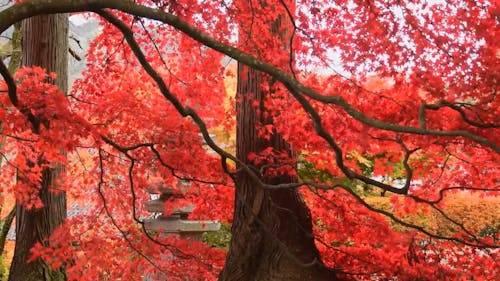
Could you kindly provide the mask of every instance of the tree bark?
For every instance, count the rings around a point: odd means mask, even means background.
[[[232,229],[232,239],[224,268],[219,277],[220,281],[295,281],[308,281],[337,280],[335,272],[324,265],[314,240],[310,210],[302,199],[298,189],[265,190],[251,179],[246,173],[242,172],[235,175],[235,206]],[[236,118],[236,156],[246,164],[253,165],[248,159],[249,153],[259,153],[270,146],[274,151],[286,153],[290,159],[294,159],[294,154],[289,144],[274,130],[269,139],[259,137],[257,125],[273,125],[273,120],[266,112],[265,103],[266,97],[272,90],[272,83],[269,77],[256,70],[239,63],[238,70]],[[276,48],[276,55],[288,57],[290,48],[288,36],[293,27],[287,26],[282,30],[288,16],[279,16],[269,25],[270,33],[279,38],[283,43],[282,49]],[[296,176],[284,174],[271,176],[264,173],[261,180],[270,184],[295,183],[299,180]],[[241,32],[242,42],[254,42],[260,38],[243,38],[252,35]],[[287,1],[289,10],[294,11],[294,1]],[[260,5],[265,6],[273,4],[262,1]],[[274,163],[287,165],[276,159]],[[257,172],[262,167],[256,167]],[[263,86],[268,90],[264,91]]]
[[[64,192],[53,193],[52,190],[60,174],[64,171],[63,166],[53,169],[47,169],[43,171],[39,194],[44,206],[38,209],[28,209],[18,202],[16,209],[16,241],[14,256],[9,275],[9,281],[66,280],[64,268],[53,269],[40,259],[28,263],[30,250],[37,242],[47,246],[47,239],[55,229],[63,223],[66,217],[66,198]],[[55,72],[58,76],[54,82],[62,92],[67,92],[68,86],[67,80],[68,46],[68,14],[63,14],[38,16],[25,20],[22,25],[22,66],[40,66],[50,72]],[[39,128],[34,127],[33,132],[37,133]]]
[[[334,273],[323,265],[320,255],[315,245],[314,241],[310,211],[302,199],[297,189],[275,190],[264,190],[255,183],[244,173],[238,173],[235,178],[236,189],[235,208],[232,230],[232,239],[225,266],[219,277],[220,281],[243,281],[258,280],[271,281],[289,280],[306,281],[337,280]],[[248,164],[247,156],[250,152],[258,153],[268,147],[281,151],[285,151],[292,157],[292,149],[276,131],[269,140],[260,138],[256,129],[258,122],[265,124],[273,121],[263,117],[264,108],[263,103],[266,93],[261,90],[261,83],[267,78],[260,73],[239,63],[238,68],[237,105],[237,157]],[[298,182],[295,176],[282,175],[263,178],[265,182],[274,184]]]

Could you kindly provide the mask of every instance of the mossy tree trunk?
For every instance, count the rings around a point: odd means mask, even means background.
[[[53,281],[66,280],[64,268],[53,269],[40,259],[28,263],[30,250],[37,242],[47,245],[46,238],[50,236],[56,228],[62,224],[66,217],[66,198],[64,192],[52,193],[53,189],[57,179],[64,169],[60,167],[53,169],[47,169],[43,171],[39,194],[44,206],[38,209],[27,209],[21,204],[17,204],[16,211],[16,242],[13,259],[9,275],[9,281],[28,281],[49,280]],[[68,14],[59,14],[55,15],[46,15],[30,18],[22,22],[22,66],[40,66],[50,72],[55,72],[58,76],[54,82],[63,92],[67,92],[68,84]],[[38,128],[33,128],[33,132],[37,133]]]

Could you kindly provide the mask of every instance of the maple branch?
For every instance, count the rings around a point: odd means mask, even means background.
[[[128,174],[130,191],[131,193],[132,217],[135,222],[141,225],[144,225],[144,222],[138,218],[137,213],[136,207],[136,203],[137,199],[134,186],[133,174],[133,170],[135,165],[136,160],[134,158],[130,157],[131,162],[128,169]]]
[[[480,239],[473,233],[466,228],[463,224],[452,218],[448,215],[440,208],[436,206],[443,198],[442,195],[444,191],[442,190],[452,190],[455,188],[449,188],[445,189],[441,189],[440,192],[440,197],[438,200],[432,201],[424,199],[418,196],[412,195],[407,196],[412,199],[416,202],[423,203],[429,206],[436,211],[443,217],[448,221],[457,226],[474,240],[480,242]],[[491,189],[489,189],[489,191],[494,191]]]
[[[89,170],[85,164],[84,160],[83,159],[78,150],[75,150],[76,154],[77,157],[80,164],[83,168],[84,172],[89,173]]]
[[[134,150],[138,148],[145,147],[149,147],[154,153],[162,164],[168,166],[166,163],[164,163],[158,151],[154,148],[154,144],[150,143],[139,144],[132,146],[126,147],[122,147],[111,140],[105,137],[102,138],[109,144],[113,147],[126,155],[132,162],[129,168],[129,178],[130,186],[132,193],[133,215],[136,222],[142,225],[143,231],[151,241],[160,244],[158,245],[169,246],[158,241],[152,237],[150,235],[146,230],[143,222],[136,218],[135,211],[135,194],[133,186],[133,181],[132,174],[133,164],[135,159],[128,154],[129,151]],[[240,199],[242,204],[246,208],[253,214],[254,218],[259,225],[270,235],[271,235],[286,254],[300,266],[303,267],[309,267],[317,265],[327,268],[328,270],[332,270],[336,271],[336,269],[331,269],[327,267],[315,258],[310,263],[304,263],[299,260],[278,237],[269,230],[263,221],[260,220],[248,203],[241,199],[242,197],[236,197]],[[308,184],[308,182],[295,184],[290,186],[298,187],[302,185]],[[327,186],[321,186],[321,188],[327,189]],[[231,173],[230,175],[234,181],[234,177]],[[289,189],[289,186],[285,187]]]
[[[240,165],[240,168],[243,169],[256,184],[264,188],[272,189],[277,188],[292,188],[298,186],[294,184],[284,184],[272,185],[264,183],[257,174],[252,171],[251,167],[247,165],[242,161],[229,153],[216,144],[211,138],[205,123],[195,110],[188,106],[183,106],[179,100],[169,89],[162,78],[158,73],[151,65],[146,58],[140,47],[134,38],[133,33],[123,22],[104,10],[100,10],[95,13],[97,13],[120,30],[131,49],[141,65],[151,78],[154,80],[163,96],[170,102],[181,116],[186,117],[190,117],[196,124],[201,133],[204,140],[208,146],[221,156],[222,165],[224,166],[227,159],[229,159]]]
[[[484,243],[478,239],[474,239],[474,237],[472,237],[477,243],[475,244],[459,238],[455,237],[451,237],[439,235],[431,232],[426,229],[422,226],[416,225],[412,223],[407,222],[397,217],[392,213],[375,207],[369,204],[361,198],[361,196],[355,193],[352,189],[345,185],[341,184],[337,184],[337,187],[340,187],[351,195],[362,205],[369,210],[373,212],[381,214],[387,217],[393,221],[401,225],[420,232],[432,238],[441,240],[445,240],[458,243],[469,246],[479,248],[500,248],[500,245],[496,245],[488,244]],[[327,198],[316,192],[314,193],[324,200],[332,204],[333,204],[333,201]]]
[[[78,102],[90,105],[97,105],[97,104],[93,102],[89,102],[81,99],[82,98],[79,98],[72,94],[70,94],[66,95],[67,98],[71,98],[77,101]]]
[[[69,47],[68,50],[68,51],[75,60],[79,61],[83,60],[82,59],[73,49]]]
[[[102,150],[100,147],[98,152],[99,158],[99,181],[97,190],[100,197],[103,203],[103,206],[106,213],[114,227],[119,231],[122,237],[126,240],[129,247],[143,258],[150,264],[164,274],[169,274],[161,268],[147,256],[138,249],[132,242],[128,237],[128,234],[123,230],[121,228],[117,223],[110,210],[108,209],[106,199],[102,191],[102,186],[104,183],[104,178],[103,155]]]
[[[437,204],[427,204],[433,209],[436,211],[443,217],[448,221],[456,225],[464,232],[468,235],[474,240],[479,242],[480,240],[477,236],[466,228],[463,224],[452,218],[447,214],[446,215],[445,211],[440,208],[435,205]]]
[[[454,130],[450,131],[432,130],[400,125],[379,120],[368,116],[351,105],[342,97],[337,95],[326,96],[309,88],[276,67],[260,60],[249,54],[244,52],[237,48],[223,43],[208,35],[176,16],[161,10],[140,5],[129,1],[107,0],[61,0],[57,1],[45,0],[30,0],[11,7],[0,13],[0,34],[14,23],[26,18],[37,15],[72,12],[91,11],[102,15],[102,9],[109,8],[118,10],[136,16],[159,21],[170,25],[194,40],[226,55],[250,67],[270,75],[280,82],[293,88],[299,94],[324,103],[337,105],[353,118],[362,123],[375,128],[390,131],[421,135],[429,135],[447,137],[463,137],[488,147],[500,154],[500,146],[487,139],[465,130]],[[168,98],[179,112],[185,116],[191,115],[192,109],[188,108],[183,108],[176,98],[171,95]],[[151,74],[151,66],[146,71]],[[159,88],[165,93],[164,89]]]
[[[19,15],[24,11],[21,7],[17,14],[13,9],[25,5],[36,10],[30,10],[33,14],[42,13],[54,13],[61,9],[71,11],[78,11],[83,8],[96,12],[118,28],[123,34],[129,45],[142,66],[157,84],[161,92],[172,104],[183,117],[190,116],[199,128],[206,143],[217,153],[222,156],[221,160],[230,159],[241,165],[253,180],[265,188],[279,188],[288,187],[288,184],[271,186],[263,183],[255,173],[245,164],[215,144],[209,135],[206,125],[196,112],[189,107],[184,107],[176,96],[172,94],[162,79],[149,63],[133,37],[133,32],[122,22],[107,12],[99,9],[107,7],[117,9],[138,16],[146,17],[164,22],[176,28],[195,40],[227,55],[249,66],[269,74],[285,85],[290,92],[308,113],[313,121],[317,134],[325,140],[335,152],[337,165],[348,178],[355,178],[364,182],[398,194],[406,194],[408,190],[407,184],[404,188],[397,188],[377,181],[360,174],[356,173],[344,165],[342,157],[342,150],[336,143],[331,135],[326,132],[322,125],[321,118],[308,101],[301,93],[315,100],[338,105],[354,118],[361,122],[376,128],[398,132],[429,135],[448,136],[459,136],[466,137],[500,152],[500,148],[488,140],[466,131],[450,131],[428,130],[419,128],[402,126],[373,119],[355,109],[340,96],[324,96],[308,88],[275,67],[259,60],[248,54],[243,52],[236,48],[222,43],[203,33],[174,15],[158,10],[138,5],[128,2],[117,2],[109,0],[89,0],[84,4],[79,1],[71,1],[72,5],[60,0],[57,5],[49,3],[40,7],[36,4],[45,1],[28,1],[6,10],[10,11],[11,17],[28,17],[34,14]],[[12,83],[9,84],[9,96],[17,101],[15,90],[11,96]],[[4,25],[0,19],[0,33]],[[45,9],[51,6],[51,9]]]
[[[18,141],[32,142],[36,142],[39,140],[33,139],[29,139],[13,135],[7,134],[3,135],[6,137],[8,137],[14,139]]]
[[[321,239],[316,236],[314,239],[316,241],[322,245],[327,248],[343,254],[355,260],[357,260],[365,264],[378,268],[378,270],[374,270],[369,272],[355,272],[357,273],[345,271],[342,268],[338,267],[335,268],[335,271],[342,274],[351,275],[361,276],[365,275],[367,276],[383,271],[383,269],[381,266],[374,263],[370,261],[369,260],[353,254],[347,251],[343,250],[328,243]]]
[[[406,194],[408,188],[397,188],[356,173],[344,165],[342,157],[342,150],[335,142],[332,136],[328,134],[322,126],[321,119],[319,115],[301,93],[313,99],[341,106],[344,110],[357,120],[377,128],[399,132],[408,133],[447,136],[461,136],[466,137],[488,146],[498,152],[500,148],[489,141],[466,131],[441,131],[402,126],[373,119],[356,110],[340,96],[324,96],[304,86],[299,82],[273,66],[259,60],[243,52],[238,49],[222,43],[208,36],[172,14],[127,2],[117,2],[109,0],[91,0],[84,3],[80,1],[71,1],[71,4],[60,0],[57,5],[52,2],[42,6],[35,5],[46,1],[29,1],[13,7],[3,12],[9,11],[13,18],[23,18],[42,13],[52,13],[61,11],[75,11],[88,10],[96,12],[118,28],[123,34],[137,58],[145,70],[155,81],[163,95],[171,102],[179,113],[185,117],[190,116],[198,126],[206,143],[217,153],[222,156],[221,160],[230,159],[242,165],[242,169],[246,171],[255,182],[266,188],[292,188],[297,186],[288,184],[270,185],[263,183],[249,167],[216,145],[209,136],[207,128],[203,121],[191,107],[184,107],[180,102],[169,90],[163,80],[148,62],[133,37],[133,33],[128,27],[108,13],[98,8],[110,7],[139,16],[146,17],[164,22],[171,25],[197,41],[226,54],[241,62],[264,72],[274,77],[285,85],[292,94],[309,114],[315,125],[315,129],[320,137],[326,140],[335,152],[337,165],[350,178],[355,178],[364,182],[398,194]],[[12,100],[17,101],[15,94],[15,84],[9,83],[9,96]],[[23,10],[24,5],[30,8],[29,13]],[[0,32],[5,24],[0,19]],[[16,13],[15,7],[21,7]],[[2,72],[3,77],[10,77]]]
[[[373,135],[367,134],[372,138],[378,140],[395,142],[399,144],[402,148],[404,152],[404,158],[402,162],[406,174],[405,179],[405,183],[403,187],[401,189],[408,193],[413,175],[413,169],[409,166],[408,162],[411,155],[412,154],[420,149],[421,148],[415,148],[410,150],[405,144],[402,139],[393,139],[389,138],[372,136]]]
[[[295,79],[297,79],[295,71],[293,65],[294,60],[293,49],[293,42],[294,38],[297,28],[294,18],[289,8],[284,1],[285,0],[279,0],[280,3],[284,8],[292,26],[292,31],[289,40],[288,45],[289,43],[288,49],[289,47],[289,67],[292,74]]]
[[[211,181],[200,179],[192,177],[184,177],[177,174],[174,167],[168,164],[163,160],[159,151],[155,147],[156,143],[140,143],[135,145],[124,147],[109,138],[105,136],[101,135],[102,140],[120,152],[124,153],[131,161],[136,160],[127,152],[141,148],[149,148],[152,152],[157,158],[161,165],[165,167],[170,170],[172,175],[176,178],[181,180],[197,182],[205,184],[228,185],[224,182]]]
[[[444,198],[445,193],[450,192],[448,191],[463,190],[477,191],[488,192],[500,192],[500,187],[492,187],[494,188],[486,187],[478,187],[458,186],[455,186],[451,187],[446,187],[439,190],[439,195],[437,199],[433,200],[427,200],[420,197],[413,195],[408,196],[412,198],[416,201],[428,203],[429,204],[437,204],[443,200]]]
[[[134,150],[145,147],[147,148],[155,144],[153,143],[141,143],[134,145],[126,147],[121,146],[107,137],[102,135],[100,137],[107,143],[117,150],[121,152],[127,156],[127,158],[132,159],[134,159],[128,153],[129,151]]]
[[[467,164],[475,171],[477,175],[480,175],[482,173],[478,170],[480,169],[477,167],[469,161],[458,155],[449,151],[449,150],[446,146],[446,144],[442,144],[443,148],[446,152],[449,155],[447,156],[453,157]]]
[[[135,195],[131,173],[134,165],[129,165],[129,173],[130,187],[132,191],[133,199],[133,220],[141,226],[142,233],[152,242],[160,246],[165,248],[176,255],[176,257],[193,260],[209,269],[213,269],[213,265],[202,261],[192,254],[188,254],[180,250],[178,247],[164,243],[154,238],[146,228],[144,222],[136,217],[135,200]],[[103,207],[107,215],[110,219],[113,225],[127,242],[132,249],[156,268],[166,274],[168,273],[164,271],[147,256],[138,250],[128,238],[128,234],[122,230],[112,215],[111,212],[107,206],[107,202],[103,192],[102,191],[102,186],[104,183],[103,149],[99,147],[99,174],[98,193],[103,203]],[[128,150],[123,149],[126,152],[119,151],[123,153],[131,160],[135,161],[135,159],[128,154],[128,151],[133,150],[132,148]],[[114,145],[110,144],[118,150],[122,149],[119,145]],[[140,144],[138,147],[142,147]]]
[[[0,60],[0,74],[3,77],[8,89],[7,90],[9,99],[14,107],[20,111],[24,115],[25,115],[28,120],[32,125],[32,131],[38,134],[40,124],[44,121],[37,117],[31,112],[30,108],[20,105],[17,95],[17,86],[8,68],[7,68],[2,60]],[[4,31],[0,31],[1,34]]]
[[[219,182],[200,179],[193,177],[189,177],[181,176],[177,174],[174,167],[166,163],[161,156],[158,150],[152,145],[150,148],[153,153],[161,164],[163,166],[170,170],[172,176],[173,176],[178,179],[186,181],[191,181],[206,184],[222,185],[229,186],[227,183],[221,181]]]
[[[4,79],[5,82],[7,86],[7,91],[9,98],[11,102],[15,107],[19,107],[19,102],[17,96],[17,86],[13,78],[8,69],[4,63],[3,60],[0,60],[0,73]]]
[[[188,84],[180,78],[174,73],[173,72],[164,59],[160,51],[160,50],[151,34],[145,26],[142,20],[138,20],[142,28],[148,37],[150,41],[153,45],[158,56],[158,57],[167,71],[169,72],[169,74],[182,84],[186,86],[190,86]]]
[[[446,167],[448,162],[451,157],[451,154],[448,154],[445,159],[441,165],[440,169],[440,173],[438,177],[431,183],[431,186],[433,186],[437,184],[440,180],[444,174]]]
[[[407,194],[409,189],[409,180],[403,188],[398,188],[378,181],[355,172],[344,164],[343,157],[343,152],[339,145],[335,141],[332,135],[325,130],[322,124],[322,120],[318,112],[313,107],[311,104],[304,96],[300,95],[295,86],[290,84],[283,84],[301,105],[311,118],[314,124],[314,129],[318,135],[326,141],[333,150],[335,154],[335,159],[337,167],[350,179],[357,179],[363,182],[383,189],[384,190],[403,195]],[[410,177],[411,173],[409,173]]]
[[[437,104],[421,104],[419,110],[419,120],[422,129],[426,129],[425,110],[433,110],[435,111],[445,107],[451,108],[459,113],[464,121],[470,125],[480,128],[500,128],[500,124],[490,123],[485,123],[479,122],[469,119],[466,113],[463,109],[461,104],[453,103],[444,100],[440,100]]]
[[[435,210],[444,218],[448,221],[456,225],[464,232],[475,241],[476,241],[480,244],[469,244],[463,243],[457,240],[456,242],[459,242],[466,245],[471,246],[487,248],[500,248],[500,246],[487,244],[483,243],[476,235],[469,230],[461,223],[452,218],[441,209],[436,206],[443,198],[445,192],[453,190],[469,190],[480,191],[499,192],[500,188],[486,188],[464,187],[448,187],[440,190],[439,193],[440,197],[435,200],[427,200],[417,196],[409,194],[406,195],[417,202],[424,203],[428,205]],[[328,201],[329,200],[318,194],[316,190],[332,190],[337,188],[348,189],[351,194],[356,195],[358,200],[362,200],[366,205],[370,205],[359,196],[360,195],[355,194],[353,190],[344,184],[339,183],[328,185],[322,185],[315,182],[308,181],[304,181],[296,185],[298,186],[296,187],[305,185],[309,187],[314,187],[314,189],[309,188],[315,194]],[[409,227],[428,235],[431,232],[426,232],[420,231],[426,228],[408,223],[396,217],[391,213],[377,209],[378,211],[374,211],[389,217],[393,221],[404,226]],[[435,235],[430,237],[443,240],[450,240],[449,237]],[[405,145],[406,152],[416,151],[416,149],[412,150],[408,150]],[[387,214],[391,214],[393,216],[388,216]],[[375,209],[369,209],[373,211]],[[412,225],[416,227],[408,226]]]

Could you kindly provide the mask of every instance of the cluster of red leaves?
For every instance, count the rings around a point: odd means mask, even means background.
[[[162,237],[154,236],[154,241],[146,238],[140,228],[128,228],[120,235],[116,233],[116,229],[105,215],[94,217],[93,225],[88,225],[88,220],[80,217],[70,219],[65,225],[57,229],[47,242],[51,247],[45,247],[38,243],[32,250],[32,259],[41,258],[54,268],[65,266],[67,270],[68,280],[114,280],[122,278],[129,280],[140,280],[145,277],[156,279],[183,280],[207,280],[214,279],[222,267],[225,255],[222,250],[206,247],[202,242],[180,239],[174,236]]]
[[[96,280],[111,279],[140,280],[144,275],[164,279],[166,275],[173,280],[212,280],[220,272],[225,256],[222,250],[211,248],[203,243],[174,237],[148,237],[134,218],[141,220],[151,216],[143,206],[150,198],[148,191],[154,185],[178,187],[178,182],[191,181],[190,190],[182,190],[186,199],[173,201],[169,209],[191,202],[197,206],[192,218],[230,220],[233,197],[227,177],[223,175],[219,160],[208,153],[197,128],[189,119],[182,118],[165,99],[139,64],[129,48],[124,45],[120,34],[110,25],[102,22],[103,32],[93,43],[87,56],[88,66],[83,79],[75,82],[71,95],[67,97],[49,82],[57,77],[38,68],[20,70],[16,75],[20,108],[29,108],[33,115],[48,122],[42,125],[39,133],[33,133],[25,115],[11,105],[7,95],[1,95],[2,136],[6,139],[1,151],[6,163],[2,167],[2,191],[14,193],[19,201],[30,207],[41,207],[38,192],[42,170],[60,165],[66,167],[66,174],[58,180],[57,188],[66,191],[77,212],[43,245],[37,245],[33,250],[33,258],[41,257],[54,267],[65,266],[70,280]],[[163,35],[159,38],[147,28],[151,24],[144,21],[144,28],[136,22],[134,31],[142,35],[140,43],[155,68],[183,103],[196,109],[211,128],[227,118],[214,113],[222,111],[224,105],[216,100],[225,98],[223,69],[219,63],[221,55],[208,50],[164,26],[154,26]],[[127,156],[115,146],[127,147],[141,144],[149,144],[129,151]],[[176,52],[193,52],[191,56],[175,57]],[[134,20],[124,15],[118,15],[130,24]]]
[[[295,77],[305,85],[326,96],[341,96],[355,109],[379,121],[416,128],[424,128],[421,118],[425,118],[425,129],[444,131],[467,131],[499,145],[498,113],[499,101],[493,93],[498,92],[498,63],[497,16],[482,8],[497,4],[486,2],[484,6],[456,1],[449,1],[432,5],[394,1],[355,2],[341,1],[322,3],[315,1],[297,1],[294,23],[300,23],[293,42],[294,62],[275,54],[272,59],[262,52],[277,38],[263,27],[256,27],[257,33],[244,33],[252,44],[243,43],[242,48],[287,72],[294,66]],[[410,170],[412,175],[408,193],[425,200],[435,201],[445,193],[453,193],[461,187],[481,190],[485,196],[498,196],[499,154],[464,137],[444,137],[397,133],[368,126],[339,106],[308,99],[321,119],[321,125],[343,151],[339,154],[318,134],[313,133],[317,127],[298,101],[293,99],[283,85],[276,84],[271,88],[264,84],[263,89],[270,92],[264,105],[274,120],[274,126],[263,128],[265,135],[277,131],[318,170],[327,171],[331,178],[326,184],[348,180],[338,166],[337,155],[349,169],[361,174],[369,171],[371,177],[399,187]],[[415,280],[426,276],[432,279],[490,279],[497,275],[497,250],[479,250],[451,242],[435,240],[426,247],[425,237],[411,231],[395,231],[383,216],[375,214],[348,192],[328,191],[306,195],[315,220],[317,244],[326,262],[356,279],[389,278],[397,276],[398,280]],[[408,198],[392,202],[390,213],[399,218],[430,209],[427,203]],[[270,14],[258,13],[251,16],[254,21],[272,22]],[[421,105],[440,105],[436,108],[421,113]],[[333,59],[332,50],[339,55],[342,70]],[[468,234],[461,232],[450,237],[470,239]],[[491,245],[499,242],[486,238],[478,240]],[[251,154],[252,159],[260,161],[266,158]],[[413,222],[417,226],[430,231],[421,222]],[[274,6],[274,18],[282,12]],[[442,202],[435,207],[446,208]],[[410,169],[402,168],[406,163]],[[318,177],[317,182],[325,183]]]
[[[326,263],[342,272],[347,276],[355,276],[355,280],[371,280],[375,275],[379,278],[389,278],[397,275],[398,280],[419,280],[425,276],[435,280],[465,280],[473,276],[478,280],[490,280],[499,274],[498,268],[493,260],[498,258],[498,251],[485,249],[478,249],[457,244],[453,242],[431,239],[414,230],[394,226],[389,224],[389,220],[380,215],[368,210],[365,206],[342,190],[330,192],[304,192],[306,200],[310,206],[323,206],[311,208],[315,223],[315,233],[317,245],[323,256]],[[450,223],[437,214],[429,219],[437,219]],[[400,214],[404,221],[415,223],[415,219],[409,219]],[[434,227],[428,222],[423,224],[430,229]],[[414,214],[416,210],[407,210],[406,214]],[[391,204],[390,209],[398,209],[397,205]],[[474,223],[469,219],[465,219],[466,223]],[[417,220],[417,225],[425,219]],[[439,227],[445,227],[444,223]],[[414,208],[419,208],[414,204]]]
[[[67,165],[67,159],[63,151],[70,151],[80,144],[82,137],[87,137],[92,135],[90,124],[77,115],[68,110],[68,104],[63,93],[59,91],[57,87],[50,83],[52,79],[57,79],[55,74],[46,74],[44,70],[38,67],[21,69],[17,72],[15,77],[18,81],[17,93],[19,97],[19,107],[23,110],[17,110],[11,106],[10,101],[6,95],[1,95],[0,119],[2,120],[1,129],[3,140],[0,150],[1,156],[6,163],[2,170],[2,191],[15,194],[16,199],[27,206],[40,207],[42,203],[38,197],[38,192],[41,175],[46,168],[55,168],[61,165]],[[60,178],[54,186],[53,192],[65,191],[64,178]],[[27,117],[27,110],[40,125],[34,125]]]

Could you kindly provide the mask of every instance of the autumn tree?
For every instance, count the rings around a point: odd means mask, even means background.
[[[498,196],[499,125],[498,114],[498,4],[491,1],[449,1],[426,3],[391,1],[296,1],[294,6],[286,1],[126,1],[107,0],[35,1],[23,2],[1,13],[0,31],[23,19],[42,14],[89,11],[97,15],[102,31],[87,52],[88,67],[83,78],[75,82],[69,107],[63,107],[36,84],[49,87],[43,77],[51,75],[37,69],[23,69],[13,78],[0,63],[0,74],[4,77],[2,103],[12,109],[1,113],[7,125],[2,132],[11,141],[2,151],[11,152],[24,149],[33,136],[26,132],[36,104],[28,102],[22,96],[51,103],[50,125],[45,136],[61,136],[64,127],[64,138],[47,138],[35,148],[64,147],[73,154],[64,187],[87,206],[86,213],[71,219],[50,237],[50,248],[38,243],[33,249],[34,257],[41,257],[54,268],[66,266],[69,277],[77,280],[138,279],[145,275],[183,280],[218,279],[225,280],[332,280],[336,279],[461,280],[490,280],[498,276],[498,233],[490,233],[447,213],[447,205],[451,193]],[[198,206],[192,218],[218,218],[233,224],[233,238],[228,253],[199,243],[145,231],[143,205],[149,188],[174,187],[190,182],[182,200],[167,202],[168,210],[190,201]],[[211,139],[210,131],[221,128],[238,131],[236,156],[224,150],[220,140]],[[224,79],[238,75],[238,93],[231,108],[223,104],[228,99]],[[225,55],[239,63],[237,74],[223,67]],[[448,230],[442,232],[424,220],[438,216]],[[58,152],[52,149],[50,156],[59,159]],[[215,158],[205,151],[207,147],[216,153]],[[382,204],[373,203],[383,194]]]

